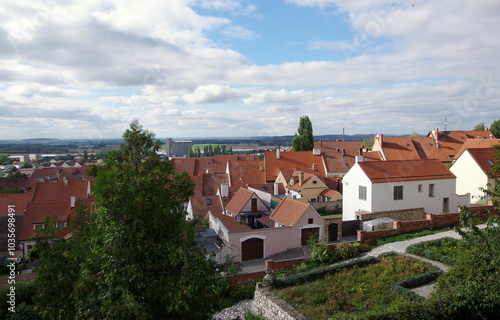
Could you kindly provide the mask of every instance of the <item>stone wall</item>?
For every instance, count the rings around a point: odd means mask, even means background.
[[[426,219],[426,213],[424,212],[424,208],[413,208],[415,209],[396,210],[392,211],[388,211],[369,213],[358,213],[357,215],[362,222],[379,218],[387,217],[399,221],[410,221]]]
[[[320,208],[324,208],[329,211],[332,211],[338,208],[339,212],[342,212],[342,200],[339,201],[335,201],[315,202],[311,202],[310,205],[316,210]]]
[[[276,294],[272,293],[266,285],[259,283],[256,286],[256,288],[252,304],[252,308],[251,312],[255,315],[258,315],[270,320],[307,320],[305,316],[275,295]]]

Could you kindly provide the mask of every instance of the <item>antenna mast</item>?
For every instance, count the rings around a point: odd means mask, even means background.
[[[443,131],[447,131],[447,123],[448,125],[447,121],[447,117],[445,114],[445,130]]]

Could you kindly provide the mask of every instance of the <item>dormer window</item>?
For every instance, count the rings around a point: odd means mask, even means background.
[[[206,200],[206,205],[212,205],[212,199],[208,198]]]
[[[35,223],[34,226],[34,230],[40,230],[44,229],[44,224],[42,223]]]
[[[57,223],[56,223],[55,227],[59,229],[63,229],[66,228],[66,224],[67,226],[66,222],[59,222]]]

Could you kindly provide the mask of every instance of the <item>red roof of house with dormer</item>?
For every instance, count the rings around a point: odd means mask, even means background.
[[[467,150],[486,174],[490,173],[493,167],[498,161],[495,156],[496,152],[495,148],[471,148]],[[494,176],[496,177],[500,177],[500,171]]]
[[[32,196],[31,201],[35,202],[44,201],[69,200],[73,196],[78,199],[87,199],[90,193],[91,181],[77,181],[67,180],[65,181],[60,181],[52,183],[36,183],[36,184],[32,191]]]
[[[243,209],[245,206],[255,194],[256,193],[245,188],[240,188],[234,195],[227,204],[225,208],[229,211],[234,215],[238,215]]]
[[[57,222],[66,222],[67,226],[66,228],[57,232],[55,236],[61,237],[65,236],[69,231],[67,227],[69,226],[69,217],[72,213],[71,202],[68,198],[68,200],[64,200],[45,202],[32,202],[27,205],[26,211],[24,217],[19,240],[24,241],[28,240],[34,236],[35,226],[37,224],[43,224],[48,217],[52,217]]]
[[[438,160],[436,159],[424,160],[403,160],[381,161],[377,161],[359,162],[358,164],[370,180],[374,183],[396,182],[405,181],[434,180],[447,179],[456,179],[455,175]]]
[[[265,161],[266,181],[273,182],[275,181],[278,175],[281,170],[293,170],[310,171],[324,177],[327,176],[322,155],[316,155],[311,151],[301,151],[279,152],[279,160],[278,157],[278,152],[273,151],[265,152]]]
[[[459,159],[458,158],[466,149],[487,148],[491,148],[496,145],[500,145],[500,139],[469,139],[464,142],[464,143],[455,156],[455,159]]]
[[[214,218],[218,219],[227,230],[229,232],[235,232],[253,230],[248,226],[244,225],[240,223],[234,218],[231,216],[220,213],[210,211]]]
[[[195,215],[202,215],[205,219],[209,210],[213,213],[222,213],[223,209],[222,202],[220,196],[209,196],[191,197],[190,200],[194,216]]]
[[[308,209],[311,206],[307,203],[285,197],[270,215],[271,220],[275,221],[283,225],[288,226],[294,226],[297,222]]]

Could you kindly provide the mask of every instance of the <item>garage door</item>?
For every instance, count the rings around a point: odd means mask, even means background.
[[[301,245],[304,246],[308,244],[308,240],[311,238],[313,238],[319,240],[319,228],[309,228],[307,229],[302,229],[301,232]]]
[[[254,259],[260,259],[264,257],[264,240],[262,239],[256,238],[252,238],[242,242],[242,260],[244,261]]]

